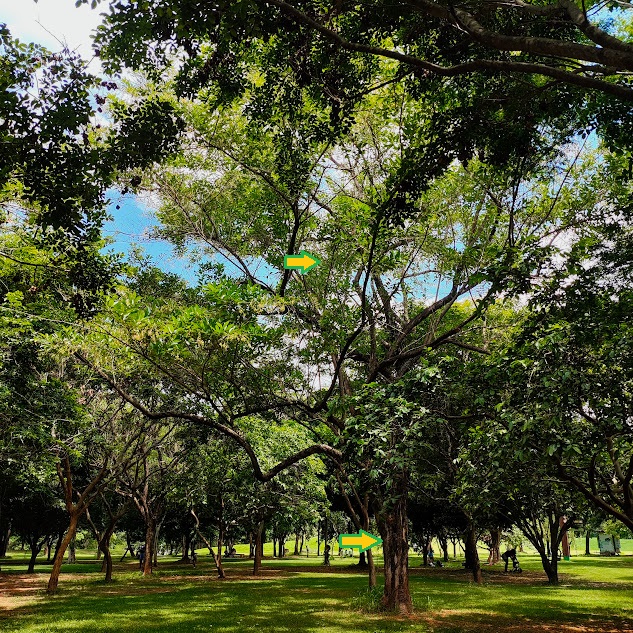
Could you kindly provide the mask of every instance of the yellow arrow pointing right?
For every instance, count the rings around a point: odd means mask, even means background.
[[[378,545],[382,544],[382,540],[379,538],[361,529],[358,534],[343,534],[339,535],[339,546],[344,547],[357,548],[362,553]]]

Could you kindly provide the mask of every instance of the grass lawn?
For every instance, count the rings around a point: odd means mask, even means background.
[[[356,560],[334,557],[331,569],[322,568],[315,546],[312,557],[265,560],[261,578],[250,577],[251,560],[226,561],[228,579],[217,581],[211,559],[200,549],[198,569],[178,562],[175,557],[161,557],[158,571],[150,578],[140,577],[135,561],[116,562],[114,583],[106,584],[101,580],[100,567],[91,552],[79,552],[78,563],[64,566],[58,595],[51,598],[43,593],[50,565],[38,565],[36,574],[26,575],[26,552],[15,552],[3,562],[0,577],[0,631],[38,633],[77,631],[94,633],[147,631],[153,633],[200,631],[231,633],[254,631],[262,633],[339,633],[347,630],[362,633],[402,632],[445,633],[560,631],[567,633],[633,631],[633,556],[607,558],[578,556],[561,563],[561,587],[547,587],[538,557],[529,553],[520,554],[523,575],[504,574],[502,566],[484,567],[485,586],[472,585],[459,560],[450,562],[445,569],[419,568],[420,558],[411,558],[411,587],[416,608],[415,616],[404,618],[368,611],[371,600],[366,589],[367,576],[349,565]]]

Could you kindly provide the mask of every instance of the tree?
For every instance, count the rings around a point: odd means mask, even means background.
[[[590,208],[594,198],[573,197],[575,157],[566,166],[569,174],[553,192],[549,183],[560,162],[522,179],[521,162],[499,172],[477,161],[455,166],[415,201],[418,216],[400,226],[385,221],[383,202],[396,194],[406,139],[399,135],[400,126],[421,113],[397,88],[389,88],[365,113],[363,122],[349,134],[349,143],[334,147],[315,139],[308,145],[274,147],[279,127],[267,134],[254,130],[236,110],[214,112],[202,104],[184,104],[192,146],[172,164],[156,172],[152,180],[164,202],[160,211],[164,235],[179,245],[192,242],[212,257],[220,255],[233,269],[211,268],[210,282],[198,287],[185,305],[162,297],[151,301],[123,289],[109,303],[105,333],[89,333],[94,352],[77,354],[124,398],[150,419],[176,419],[209,426],[235,441],[248,455],[256,477],[267,482],[297,461],[318,453],[345,471],[361,428],[381,427],[379,438],[392,448],[389,462],[374,453],[372,460],[390,471],[382,483],[374,477],[369,488],[355,491],[372,499],[385,546],[387,583],[384,604],[406,611],[411,608],[406,583],[408,550],[406,509],[408,477],[405,436],[419,431],[399,423],[416,419],[407,408],[369,417],[368,401],[380,408],[383,396],[392,403],[391,387],[434,350],[444,347],[486,352],[468,339],[467,330],[481,317],[490,297],[512,280],[518,283],[538,264],[543,236],[553,237],[577,223],[577,207]],[[245,424],[252,416],[269,424],[288,419],[308,429],[310,441],[269,466],[263,466]],[[162,389],[153,405],[105,370],[113,357],[143,375],[155,376]],[[303,248],[318,252],[323,264],[306,276],[279,270],[285,255]],[[366,451],[378,449],[368,439]],[[108,349],[107,361],[97,350]],[[215,173],[213,187],[206,178]]]
[[[391,215],[412,213],[406,197],[415,196],[457,159],[465,161],[474,156],[501,167],[509,155],[532,160],[541,148],[595,129],[612,144],[630,150],[632,90],[628,76],[633,62],[633,46],[630,42],[630,9],[618,2],[578,4],[573,0],[556,0],[540,5],[522,2],[478,2],[464,4],[423,0],[386,4],[375,0],[329,5],[314,1],[254,0],[247,2],[224,1],[212,7],[190,0],[183,2],[145,2],[140,12],[137,4],[113,4],[96,39],[96,47],[109,70],[142,69],[156,76],[178,58],[177,91],[184,96],[202,95],[224,105],[247,96],[249,118],[264,127],[280,114],[303,120],[307,134],[324,139],[341,138],[358,118],[365,96],[388,83],[398,83],[426,112],[404,132],[409,141],[401,175],[401,193],[392,200]],[[306,113],[304,105],[316,104],[316,113]]]
[[[632,294],[630,284],[631,225],[630,186],[626,163],[621,157],[607,154],[601,173],[605,186],[604,201],[583,231],[577,233],[571,245],[551,265],[550,276],[542,280],[531,301],[529,315],[500,364],[500,372],[506,372],[508,416],[520,416],[527,442],[539,442],[555,466],[557,477],[576,488],[595,506],[631,528],[633,524],[633,461],[631,457],[631,408],[628,396],[632,378],[630,356],[631,326],[630,312]]]

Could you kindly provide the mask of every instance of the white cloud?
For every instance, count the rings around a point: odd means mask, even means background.
[[[12,35],[25,42],[35,42],[41,44],[54,51],[61,49],[65,45],[78,52],[86,59],[92,59],[91,34],[102,20],[101,14],[105,8],[103,4],[93,11],[86,4],[76,9],[74,0],[40,0],[36,3],[32,0],[0,0],[0,22],[7,23]]]

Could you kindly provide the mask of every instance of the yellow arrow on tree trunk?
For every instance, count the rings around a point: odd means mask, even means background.
[[[299,255],[285,255],[284,260],[284,269],[298,269],[303,275],[309,270],[321,263],[319,259],[305,251],[301,251]]]
[[[360,553],[364,552],[378,545],[382,544],[382,540],[379,538],[361,529],[359,534],[339,534],[339,546],[359,549]]]

